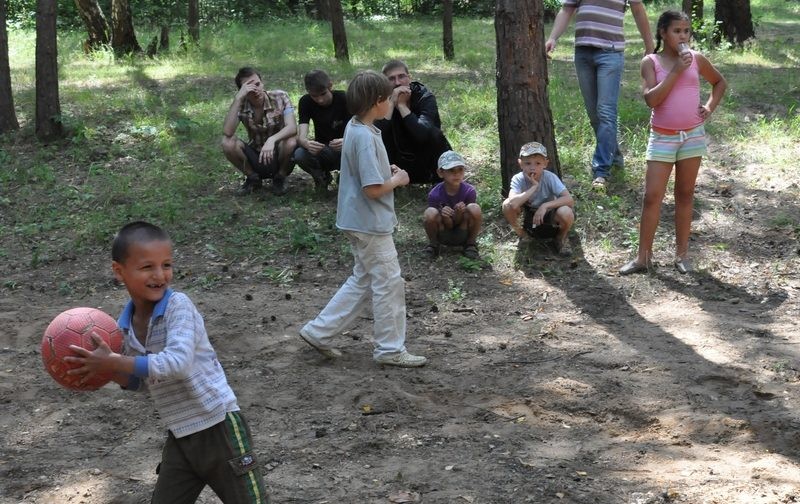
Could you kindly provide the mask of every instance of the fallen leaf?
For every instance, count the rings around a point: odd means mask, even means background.
[[[419,502],[420,497],[419,493],[405,491],[401,491],[388,497],[389,502],[396,504],[413,503]]]
[[[372,406],[368,404],[365,404],[361,406],[361,409],[363,413],[370,413],[372,410]]]

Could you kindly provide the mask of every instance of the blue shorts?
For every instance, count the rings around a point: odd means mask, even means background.
[[[686,131],[678,131],[673,134],[666,134],[657,132],[651,129],[646,154],[646,161],[655,161],[669,163],[674,163],[681,160],[696,157],[701,157],[707,154],[706,137],[704,127],[702,124],[694,128]]]

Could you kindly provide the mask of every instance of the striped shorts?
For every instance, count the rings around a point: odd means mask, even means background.
[[[666,134],[655,131],[651,128],[646,155],[646,160],[670,163],[674,163],[681,160],[696,157],[701,157],[707,154],[706,136],[705,134],[704,125],[700,125],[687,131],[678,131],[673,134]]]

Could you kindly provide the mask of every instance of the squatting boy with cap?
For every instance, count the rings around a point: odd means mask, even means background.
[[[476,202],[477,195],[475,188],[464,180],[466,163],[461,155],[449,149],[440,155],[437,165],[437,174],[443,181],[434,186],[428,195],[428,206],[423,215],[423,221],[429,243],[422,252],[432,259],[438,256],[442,245],[463,247],[463,256],[476,260],[481,259],[475,242],[480,231],[482,223],[481,207]]]
[[[553,238],[556,250],[563,256],[570,256],[572,252],[567,237],[570,229],[574,222],[574,201],[569,192],[557,175],[545,169],[549,162],[546,149],[543,145],[537,142],[529,142],[522,146],[518,160],[521,171],[512,178],[508,197],[502,204],[503,214],[519,237]],[[523,222],[520,226],[519,217],[524,210]]]

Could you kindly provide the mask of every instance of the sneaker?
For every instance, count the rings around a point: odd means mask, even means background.
[[[327,348],[322,346],[314,339],[310,336],[305,334],[302,329],[299,333],[300,337],[309,345],[326,358],[333,360],[342,356],[342,352],[334,348]]]
[[[251,177],[247,177],[241,187],[236,190],[235,194],[238,196],[244,196],[256,192],[260,191],[262,188],[262,183],[261,179],[257,176],[253,176]]]
[[[422,251],[423,255],[429,259],[433,260],[439,256],[440,252],[440,246],[429,243]]]
[[[462,253],[462,255],[467,258],[473,260],[480,260],[480,255],[476,244],[471,244],[464,246]]]
[[[554,239],[554,243],[557,251],[560,256],[565,257],[572,257],[572,249],[570,243],[566,237],[563,241],[559,241],[556,239]]]
[[[327,188],[331,181],[332,177],[330,173],[324,170],[317,168],[309,168],[305,170],[311,175],[315,185],[315,189],[320,190],[328,189]]]
[[[427,358],[423,356],[413,355],[406,351],[398,353],[378,356],[375,360],[378,364],[409,368],[425,366]]]
[[[275,176],[273,179],[272,190],[273,194],[278,195],[283,195],[287,193],[288,189],[286,183],[286,178],[281,176]]]
[[[597,190],[606,190],[607,180],[605,177],[599,176],[594,179],[592,183],[592,187]]]

